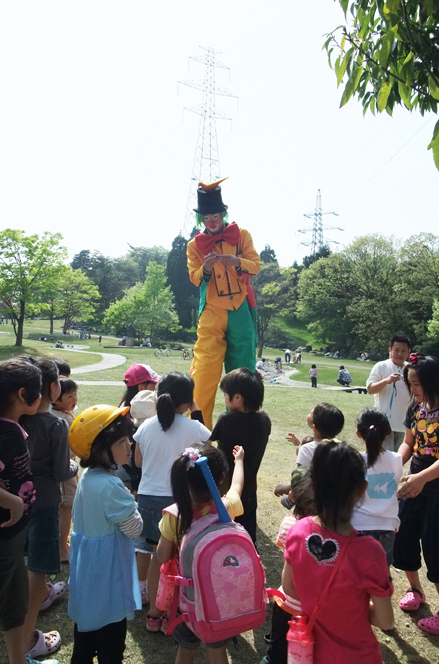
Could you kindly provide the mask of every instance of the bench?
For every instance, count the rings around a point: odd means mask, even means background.
[[[351,387],[346,387],[342,388],[343,391],[349,393],[357,392],[360,394],[367,394],[367,388],[362,386],[349,386]]]

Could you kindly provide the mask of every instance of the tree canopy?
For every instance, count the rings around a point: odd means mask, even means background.
[[[104,323],[114,329],[126,327],[130,323],[144,334],[148,334],[153,342],[161,331],[165,330],[174,331],[178,329],[178,317],[175,311],[171,289],[166,284],[165,268],[152,261],[148,266],[145,281],[137,284],[126,290],[124,296],[119,300],[111,304],[105,312]]]
[[[43,297],[49,282],[52,282],[54,275],[61,266],[67,255],[66,248],[60,245],[62,237],[59,233],[53,234],[46,232],[40,238],[37,234],[27,236],[22,230],[6,229],[0,233],[0,299],[11,318],[16,336],[16,346],[22,346],[24,319],[29,313],[39,311],[43,305]]]
[[[333,65],[339,86],[345,80],[340,106],[345,105],[354,95],[362,102],[364,113],[369,110],[374,114],[385,110],[391,115],[395,105],[403,105],[409,110],[418,108],[422,115],[430,111],[437,114],[439,95],[439,1],[433,0],[339,0],[346,18],[346,24],[340,26],[328,35],[324,45],[328,53],[331,67],[333,51],[338,54]],[[439,120],[435,126],[432,139],[428,147],[432,149],[435,165],[439,170]]]

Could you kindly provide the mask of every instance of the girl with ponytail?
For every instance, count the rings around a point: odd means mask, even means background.
[[[400,454],[385,449],[384,442],[386,438],[391,432],[390,424],[385,414],[380,410],[373,408],[367,408],[360,413],[357,419],[357,436],[365,442],[366,452],[362,454],[366,462],[367,470],[366,478],[368,483],[367,491],[355,507],[352,518],[352,525],[362,535],[369,535],[381,543],[386,554],[387,562],[389,566],[393,563],[393,549],[396,533],[399,527],[397,489],[403,473],[402,458]]]
[[[206,457],[214,480],[221,495],[228,482],[228,463],[222,451],[210,445],[195,445],[186,449],[173,463],[171,473],[171,482],[174,499],[178,510],[176,516],[174,510],[169,508],[165,509],[159,527],[161,535],[157,548],[157,557],[160,563],[166,563],[179,551],[183,537],[189,530],[193,520],[210,513],[214,507],[214,502],[200,467],[194,462],[201,457]],[[244,448],[236,445],[233,450],[234,470],[230,487],[223,500],[230,517],[234,519],[243,514],[243,506],[240,498],[244,482]],[[178,646],[176,664],[189,664],[194,661],[200,640],[183,621],[175,627],[173,634]],[[208,662],[213,664],[227,664],[226,640],[206,644]],[[167,618],[162,615],[162,632],[168,625]]]
[[[171,372],[162,376],[157,386],[157,415],[144,421],[134,435],[136,443],[135,464],[143,470],[138,490],[138,506],[144,525],[142,536],[153,548],[154,552],[149,566],[147,579],[150,607],[146,622],[147,631],[160,631],[162,627],[162,612],[155,606],[155,601],[160,573],[160,565],[155,554],[156,547],[160,538],[159,524],[163,509],[174,502],[173,493],[171,486],[171,468],[176,457],[182,454],[184,449],[198,443],[205,443],[209,440],[211,432],[202,424],[202,414],[193,398],[194,382],[189,375],[178,372]],[[191,420],[184,416],[189,409],[191,413]]]

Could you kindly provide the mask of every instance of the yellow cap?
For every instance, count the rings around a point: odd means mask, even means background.
[[[89,458],[92,444],[98,434],[120,415],[124,415],[131,409],[128,407],[116,407],[102,404],[89,407],[77,416],[71,426],[69,432],[69,445],[74,454],[84,460]]]

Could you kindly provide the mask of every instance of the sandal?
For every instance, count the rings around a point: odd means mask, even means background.
[[[50,591],[48,597],[42,602],[40,606],[40,610],[46,610],[51,606],[54,601],[58,599],[64,595],[67,589],[66,583],[62,581],[54,584],[50,583],[47,583],[47,587],[48,587]]]
[[[36,642],[29,652],[25,653],[25,657],[34,658],[48,655],[58,650],[61,644],[61,639],[60,635],[57,631],[53,631],[46,633],[44,633],[39,630],[35,630],[34,635]]]
[[[409,588],[406,592],[404,596],[399,603],[400,608],[405,611],[414,611],[418,610],[421,604],[425,603],[426,599],[425,594],[421,593],[418,589],[414,588]]]
[[[423,619],[418,622],[418,626],[420,629],[433,635],[439,635],[439,614],[435,614],[434,616],[427,618]]]

